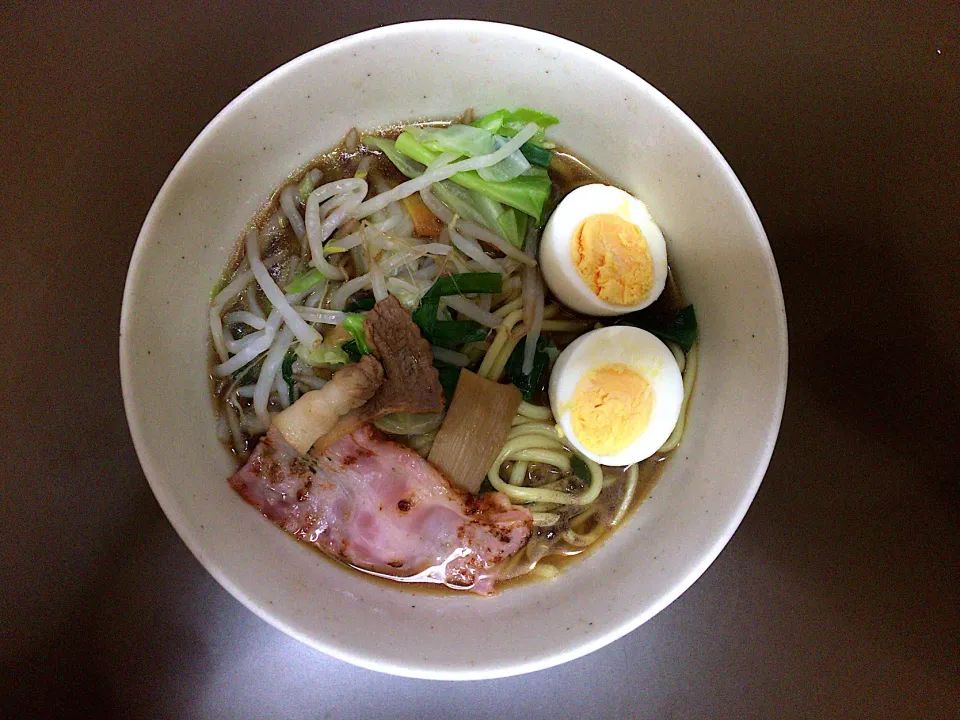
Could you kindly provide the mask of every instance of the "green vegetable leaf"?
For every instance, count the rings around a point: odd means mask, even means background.
[[[442,276],[433,284],[423,296],[424,300],[443,296],[476,293],[502,293],[502,274],[491,272],[469,272]]]
[[[297,189],[298,197],[301,203],[306,203],[306,201],[315,188],[310,176],[310,172],[307,172],[299,184]]]
[[[474,321],[468,320],[466,321],[438,321],[432,334],[432,343],[440,346],[452,349],[470,342],[483,341],[487,336],[489,329]]]
[[[468,189],[448,180],[433,184],[431,189],[441,202],[462,218],[472,221],[502,235],[515,246],[522,247],[524,233],[516,231],[516,226],[526,222],[524,215],[477,191]],[[368,136],[363,139],[365,144],[379,148],[398,169],[409,177],[418,177],[424,170],[424,166],[396,150],[394,141]],[[422,157],[426,159],[430,151],[424,145]],[[513,216],[503,217],[505,212],[520,213],[514,218]],[[536,165],[538,160],[528,158],[528,161]],[[529,172],[537,169],[532,167]]]
[[[445,127],[430,127],[408,126],[405,131],[411,132],[420,143],[434,152],[449,152],[471,157],[488,154],[495,150],[495,142],[492,134],[484,129],[462,124],[453,124]]]
[[[324,277],[317,268],[312,268],[293,280],[285,289],[285,293],[300,293],[311,289],[324,280]]]
[[[450,178],[455,183],[530,215],[539,221],[543,206],[550,194],[552,185],[549,177],[522,175],[505,182],[495,182],[484,180],[474,171],[457,173]],[[423,164],[430,164],[439,154],[430,150],[417,141],[410,132],[405,131],[397,138],[396,149]]]
[[[351,360],[341,347],[328,343],[323,343],[312,348],[302,344],[297,345],[296,350],[296,354],[305,363],[312,366],[335,366],[345,364]]]
[[[577,477],[586,483],[591,482],[591,474],[589,469],[584,460],[578,455],[574,454],[571,458],[571,468]]]
[[[371,349],[366,340],[364,328],[364,315],[353,313],[347,313],[343,322],[343,327],[353,336],[358,348],[362,354],[371,354]]]
[[[501,203],[473,190],[468,189],[450,181],[446,180],[435,184],[430,188],[441,202],[462,218],[476,223],[504,237],[512,244],[518,247],[522,246],[527,221],[529,216],[513,208],[506,207]],[[525,230],[520,231],[521,226]]]
[[[542,128],[546,128],[560,123],[559,118],[551,114],[527,108],[519,108],[505,117],[505,124],[510,123],[518,124],[522,127],[528,123],[533,122]]]
[[[537,393],[544,388],[548,368],[551,362],[551,356],[556,350],[551,341],[541,335],[537,341],[532,371],[529,375],[524,375],[522,369],[525,341],[520,342],[512,352],[505,367],[506,379],[520,389],[523,396],[528,402],[533,401]]]
[[[697,319],[693,305],[689,305],[673,313],[658,313],[644,309],[624,316],[618,320],[617,324],[631,325],[648,331],[663,340],[667,340],[677,343],[685,352],[689,352],[698,335]]]
[[[498,110],[483,117],[473,123],[474,126],[508,137],[513,137],[529,123],[533,122],[541,128],[528,143],[538,146],[546,145],[544,129],[560,122],[556,116],[526,108],[520,108],[514,111],[509,111],[504,109]]]
[[[495,164],[477,170],[478,175],[485,180],[493,182],[506,182],[526,173],[532,167],[522,152],[518,149]],[[499,150],[510,141],[501,135],[492,135],[493,151]],[[483,130],[474,130],[479,133]]]
[[[296,353],[292,350],[287,352],[283,360],[281,367],[281,375],[283,379],[287,384],[289,396],[289,400],[292,405],[296,400],[296,384],[293,377],[292,366],[297,357]]]
[[[347,356],[351,362],[359,362],[362,356],[362,354],[355,339],[342,344],[341,349]]]
[[[449,404],[451,400],[459,379],[461,368],[441,362],[435,361],[434,366],[438,369],[439,379],[447,404]]]
[[[395,165],[400,172],[410,178],[417,177],[425,172],[425,167],[411,158],[397,150],[395,141],[375,136],[365,136],[361,139],[364,145],[376,147]]]
[[[504,109],[499,109],[476,120],[471,124],[475,127],[481,128],[491,133],[498,133],[503,124],[504,120],[507,115],[508,111]]]
[[[486,227],[493,231],[497,230],[495,218],[505,210],[503,205],[454,183],[449,180],[445,180],[431,185],[431,190],[442,203],[462,218]],[[482,198],[498,208],[497,212],[489,218],[484,206],[477,202],[477,198]]]
[[[526,142],[521,146],[520,151],[532,165],[547,169],[550,166],[554,153],[550,150],[544,148],[529,142]]]
[[[505,236],[511,244],[518,248],[522,248],[527,229],[530,216],[520,212],[512,208],[507,208],[497,219],[498,224],[501,235]]]
[[[488,332],[487,328],[474,321],[438,320],[437,315],[439,307],[439,295],[430,298],[426,298],[412,315],[412,319],[419,326],[424,337],[433,344],[447,348],[455,348],[467,343],[485,339]]]
[[[417,309],[411,315],[414,322],[419,327],[426,338],[428,339],[438,320],[437,315],[439,308],[439,300],[435,298],[427,299],[425,298]]]
[[[349,313],[355,313],[359,311],[368,311],[372,309],[376,303],[376,299],[371,296],[369,297],[351,298],[346,304],[345,311]]]

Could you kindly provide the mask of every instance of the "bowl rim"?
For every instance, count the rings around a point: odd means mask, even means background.
[[[332,657],[363,668],[404,677],[438,680],[475,680],[501,678],[545,669],[582,657],[628,634],[664,609],[688,589],[713,563],[740,525],[759,488],[775,448],[785,404],[788,368],[788,343],[786,315],[780,279],[770,244],[753,203],[726,159],[695,122],[665,95],[627,67],[584,45],[550,33],[511,24],[479,20],[437,19],[396,23],[351,34],[312,49],[280,65],[241,92],[215,115],[185,150],[164,181],[143,222],[129,262],[122,299],[119,333],[120,374],[125,414],[141,468],[156,499],[174,529],[203,567],[232,595],[257,616],[289,636]],[[528,660],[486,668],[451,670],[427,663],[395,664],[367,654],[353,652],[325,643],[322,639],[299,631],[252,599],[203,549],[203,544],[178,507],[173,490],[167,490],[160,470],[151,466],[144,429],[137,420],[132,385],[132,349],[127,339],[135,289],[135,275],[142,261],[157,215],[176,180],[208,137],[215,133],[235,107],[281,76],[323,56],[356,45],[383,40],[418,29],[465,33],[473,31],[508,31],[533,42],[548,43],[582,55],[634,85],[654,94],[689,132],[698,137],[717,163],[717,168],[744,205],[772,281],[778,334],[773,343],[780,349],[774,411],[756,461],[753,476],[743,487],[742,496],[723,530],[685,576],[662,593],[657,600],[639,612],[627,615],[613,630],[578,642],[562,651]]]

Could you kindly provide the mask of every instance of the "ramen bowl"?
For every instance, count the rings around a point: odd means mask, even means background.
[[[294,59],[245,91],[210,122],[173,169],[144,222],[129,268],[121,316],[120,351],[124,401],[131,432],[144,472],[167,517],[202,564],[243,604],[282,631],[327,654],[364,667],[405,676],[457,680],[499,677],[545,668],[591,652],[635,629],[673,601],[705,571],[733,534],[754,497],[771,456],[781,417],[786,386],[787,340],[782,294],[772,254],[757,214],[731,168],[694,122],[654,88],[620,65],[580,45],[542,33],[511,26],[468,21],[431,21],[390,26],[342,39]],[[551,136],[648,205],[666,236],[671,261],[687,299],[696,305],[700,329],[700,365],[683,444],[671,458],[650,496],[602,545],[554,579],[509,586],[493,596],[422,591],[369,578],[292,539],[249,507],[226,483],[236,460],[218,441],[209,384],[208,309],[211,290],[223,272],[243,227],[291,172],[341,139],[347,130],[426,118],[453,117],[470,106],[480,112],[518,105],[539,108],[561,117]]]

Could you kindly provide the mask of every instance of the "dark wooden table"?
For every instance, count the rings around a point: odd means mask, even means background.
[[[0,372],[4,449],[0,472],[0,709],[9,717],[207,717],[838,718],[842,717],[957,718],[960,712],[960,516],[957,451],[960,387],[960,3],[891,3],[619,2],[584,3],[377,2],[191,3],[5,3],[0,10],[0,162],[3,172]],[[124,273],[140,224],[168,172],[196,134],[234,96],[265,73],[308,49],[355,31],[402,20],[444,16],[483,17],[536,27],[579,41],[616,59],[661,89],[703,127],[737,172],[764,221],[781,272],[790,326],[790,384],[780,440],[766,479],[739,532],[707,573],[674,604],[631,635],[586,658],[534,675],[481,683],[443,684],[394,678],[351,667],[301,646],[248,613],[200,567],[165,520],[144,481],[125,425],[118,374],[117,331]]]

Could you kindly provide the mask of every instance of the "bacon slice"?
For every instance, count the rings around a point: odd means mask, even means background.
[[[342,438],[319,456],[310,457],[297,452],[274,427],[262,440],[245,466],[229,479],[230,485],[246,500],[282,529],[328,554],[364,570],[401,581],[438,583],[483,594],[492,592],[499,564],[526,544],[532,530],[532,516],[526,509],[512,505],[504,494],[492,492],[477,496],[456,489],[431,465],[409,448],[388,440],[369,424]]]

